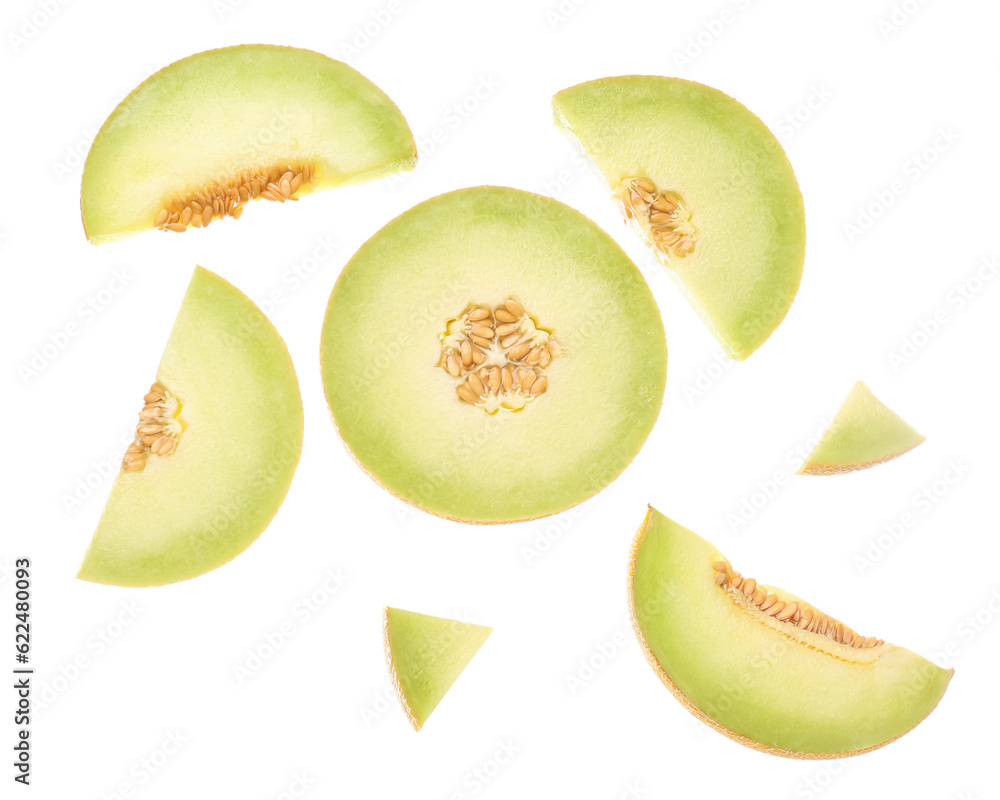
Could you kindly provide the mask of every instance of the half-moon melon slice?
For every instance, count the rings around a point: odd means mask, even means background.
[[[193,578],[225,564],[247,548],[265,530],[286,495],[300,455],[303,432],[303,412],[296,376],[285,344],[261,310],[240,291],[214,273],[199,267],[191,280],[156,373],[156,381],[144,398],[134,441],[128,449],[77,577],[93,582],[136,587],[162,585]]]
[[[383,625],[383,636],[388,669],[399,700],[414,729],[419,731],[427,719],[491,633],[493,628],[387,607],[384,612]]]
[[[650,507],[632,546],[628,574],[628,595],[633,625],[643,650],[655,672],[685,708],[714,729],[753,749],[781,756],[807,759],[838,758],[874,750],[907,733],[932,711],[944,693],[952,673],[903,648],[854,631],[791,593],[741,576],[714,546]]]
[[[909,451],[925,441],[925,437],[875,397],[863,381],[857,381],[822,438],[797,473],[808,475],[827,475],[862,470],[893,459]]]
[[[451,192],[425,201],[390,222],[363,245],[344,268],[330,296],[321,339],[321,367],[327,400],[340,436],[363,469],[388,491],[429,512],[465,522],[511,522],[556,513],[593,496],[617,477],[638,452],[656,421],[665,388],[667,354],[663,324],[649,289],[638,269],[608,235],[578,212],[550,198],[503,187],[475,187]]]
[[[653,76],[619,76],[590,81],[558,92],[553,101],[556,123],[596,163],[626,217],[666,267],[731,358],[744,360],[768,338],[786,315],[800,284],[805,251],[805,216],[800,190],[791,166],[779,143],[763,122],[738,101],[713,88],[687,80]]]
[[[226,216],[239,217],[249,199],[266,199],[282,202],[317,191],[370,180],[413,168],[416,158],[415,143],[405,119],[393,102],[376,86],[350,66],[312,51],[271,45],[242,45],[201,52],[173,63],[148,78],[119,104],[97,134],[85,163],[81,192],[82,219],[86,234],[93,244],[111,241],[153,228],[182,232]]]

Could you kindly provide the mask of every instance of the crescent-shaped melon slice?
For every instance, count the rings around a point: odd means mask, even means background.
[[[152,228],[181,232],[226,216],[239,217],[250,199],[294,200],[307,193],[370,180],[413,168],[416,158],[414,139],[401,112],[379,88],[351,67],[313,51],[269,45],[242,45],[198,53],[171,64],[148,78],[119,104],[96,136],[85,163],[81,192],[82,221],[89,240],[95,244],[122,238]]]
[[[215,274],[200,267],[195,270],[139,418],[134,442],[128,447],[96,531],[76,577],[89,581],[133,587],[160,585],[192,578],[227,563],[250,545],[268,525],[286,496],[302,448],[303,410],[295,372],[284,342],[259,308],[239,290]]]
[[[399,700],[414,729],[419,731],[427,719],[491,633],[493,628],[388,607],[384,610],[383,635],[386,658],[391,678]]]
[[[759,118],[736,100],[711,87],[683,79],[652,76],[620,76],[591,81],[560,91],[553,99],[556,124],[583,149],[601,171],[622,211],[674,278],[731,358],[743,360],[756,350],[780,324],[793,301],[801,279],[805,249],[805,218],[802,198],[793,170],[778,141]]]
[[[854,631],[795,595],[741,576],[713,545],[651,508],[633,543],[630,560],[628,593],[633,626],[650,665],[683,706],[712,728],[753,749],[785,757],[809,759],[837,758],[875,750],[908,732],[932,711],[944,693],[952,673],[903,648]]]
[[[863,381],[858,381],[842,404],[829,428],[798,470],[798,474],[813,475],[838,474],[865,469],[898,457],[925,441],[925,437],[875,397]]]

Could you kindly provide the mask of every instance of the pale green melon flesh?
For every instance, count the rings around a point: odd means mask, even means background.
[[[743,105],[718,90],[686,80],[651,76],[622,76],[591,81],[559,92],[553,99],[556,122],[594,161],[613,191],[627,178],[647,178],[659,189],[677,192],[690,210],[698,235],[694,254],[668,258],[656,251],[731,358],[744,359],[760,346],[780,324],[795,296],[801,278],[805,247],[805,221],[801,194],[791,167],[779,143],[763,123]]]
[[[714,728],[751,747],[786,756],[802,758],[832,758],[872,749],[904,734],[928,715],[943,695],[952,674],[905,649],[886,643],[870,648],[853,648],[821,635],[744,610],[715,583],[712,563],[725,557],[709,543],[651,508],[634,544],[630,571],[630,599],[636,632],[656,672],[686,706]],[[782,596],[781,589],[761,587]]]
[[[126,586],[162,585],[195,577],[226,563],[248,547],[268,525],[288,490],[302,448],[303,412],[296,376],[286,347],[275,329],[252,301],[220,277],[200,267],[195,270],[155,376],[182,404],[179,417],[187,424],[174,452],[162,457],[151,455],[142,471],[119,473],[77,577],[84,580]],[[138,387],[138,404],[147,388]]]
[[[662,402],[666,373],[666,344],[658,311],[642,275],[609,236],[576,211],[548,198],[508,188],[478,187],[449,193],[422,203],[392,221],[362,247],[344,269],[330,297],[322,335],[321,356],[325,392],[338,431],[362,467],[390,492],[433,513],[463,521],[504,522],[556,513],[591,496],[612,481],[635,456],[652,428]],[[455,381],[438,365],[447,321],[462,314],[470,304],[497,306],[513,296],[568,352],[548,366],[549,390],[521,411],[489,414],[458,399]]]
[[[461,673],[491,633],[493,628],[386,607],[384,621],[384,640],[388,665],[399,699],[415,729],[419,730]]]
[[[892,459],[924,442],[926,438],[875,397],[864,382],[859,381],[854,386],[819,443],[808,456],[798,473],[812,475],[835,474],[864,469]]]
[[[176,197],[186,197],[213,180],[225,180],[247,168],[289,163],[314,163],[318,177],[300,194],[365,181],[413,168],[416,158],[414,140],[402,113],[380,89],[351,67],[313,51],[268,45],[243,45],[199,53],[175,62],[147,79],[116,108],[96,136],[85,164],[81,194],[82,219],[89,239],[98,244],[150,229],[164,203]]]

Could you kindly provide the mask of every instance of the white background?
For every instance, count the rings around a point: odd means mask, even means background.
[[[994,797],[1000,618],[996,498],[998,282],[975,277],[996,253],[1000,125],[996,39],[1000,7],[987,1],[635,3],[596,1],[478,3],[395,0],[362,4],[242,2],[153,3],[10,0],[0,21],[6,190],[0,194],[0,257],[3,267],[4,518],[0,562],[31,556],[34,566],[34,785],[10,793],[13,691],[3,691],[3,796],[275,799],[296,791],[307,798],[617,797]],[[354,466],[330,423],[319,379],[318,348],[323,309],[339,271],[355,249],[392,216],[439,192],[485,182],[548,193],[580,209],[616,237],[645,272],[664,317],[670,350],[668,387],[660,419],[641,455],[615,484],[570,514],[517,526],[474,528],[424,515],[391,498]],[[402,109],[421,145],[419,166],[408,176],[249,211],[246,218],[182,236],[151,234],[96,248],[86,243],[79,219],[79,178],[89,139],[118,102],[149,73],[192,52],[248,41],[298,45],[347,61],[382,87]],[[707,730],[681,709],[644,662],[626,620],[624,579],[628,546],[649,502],[717,544],[744,573],[789,588],[854,626],[956,667],[956,676],[940,707],[917,730],[885,749],[844,762],[804,763],[757,754]],[[160,590],[126,590],[73,579],[110,487],[105,472],[119,457],[195,263],[219,272],[263,305],[275,288],[287,291],[269,312],[296,362],[307,416],[304,452],[289,496],[273,524],[247,552],[214,573]],[[810,237],[802,289],[783,326],[748,362],[730,365],[671,282],[622,223],[601,181],[551,124],[551,94],[583,80],[623,73],[679,75],[714,85],[741,100],[771,126],[789,153],[804,192]],[[379,622],[384,604],[490,624],[496,631],[418,735],[388,693]],[[844,477],[788,479],[801,454],[859,377],[929,438],[926,444],[890,465]],[[12,663],[13,583],[6,575],[0,592],[3,668]],[[293,634],[241,684],[236,672],[284,624]],[[73,322],[80,330],[36,375],[26,374],[35,353]],[[337,244],[295,291],[285,281],[325,239]],[[115,270],[127,274],[127,287],[107,300]],[[885,531],[909,512],[914,523],[894,538]],[[327,574],[341,575],[342,586],[324,597]],[[861,232],[850,229],[865,212],[877,218]],[[323,600],[305,619],[301,597]],[[184,743],[165,756],[171,735]]]

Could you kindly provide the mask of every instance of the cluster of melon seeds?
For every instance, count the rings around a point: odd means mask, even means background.
[[[626,219],[635,222],[661,252],[682,258],[694,252],[696,241],[696,231],[691,221],[691,214],[677,194],[669,191],[659,191],[651,181],[641,178],[631,178],[623,181],[619,196]]]
[[[517,301],[509,299],[494,308],[480,305],[471,306],[464,313],[448,322],[446,331],[441,336],[441,358],[439,364],[450,376],[458,380],[457,392],[460,399],[493,415],[502,408],[509,411],[519,411],[548,389],[547,367],[565,352],[549,331],[540,329]]]
[[[167,456],[176,449],[182,430],[182,425],[178,418],[181,406],[177,399],[159,383],[152,383],[150,390],[144,397],[144,407],[140,412],[134,440],[128,447],[122,459],[122,470],[126,472],[139,472],[143,470],[150,455]]]
[[[740,600],[758,609],[766,615],[801,629],[824,635],[837,642],[856,648],[870,648],[885,642],[874,637],[864,637],[839,621],[799,601],[783,601],[774,594],[763,590],[753,578],[744,578],[737,572],[733,571],[728,563],[720,560],[711,565],[716,572],[715,583]]]
[[[309,184],[315,175],[315,167],[311,164],[294,165],[274,165],[266,169],[247,169],[228,180],[211,182],[200,189],[181,198],[175,198],[165,203],[155,218],[154,225],[161,230],[184,232],[190,227],[207,227],[213,219],[228,216],[238,219],[241,215],[245,204],[252,199],[265,199],[278,202],[297,200],[296,193]]]

